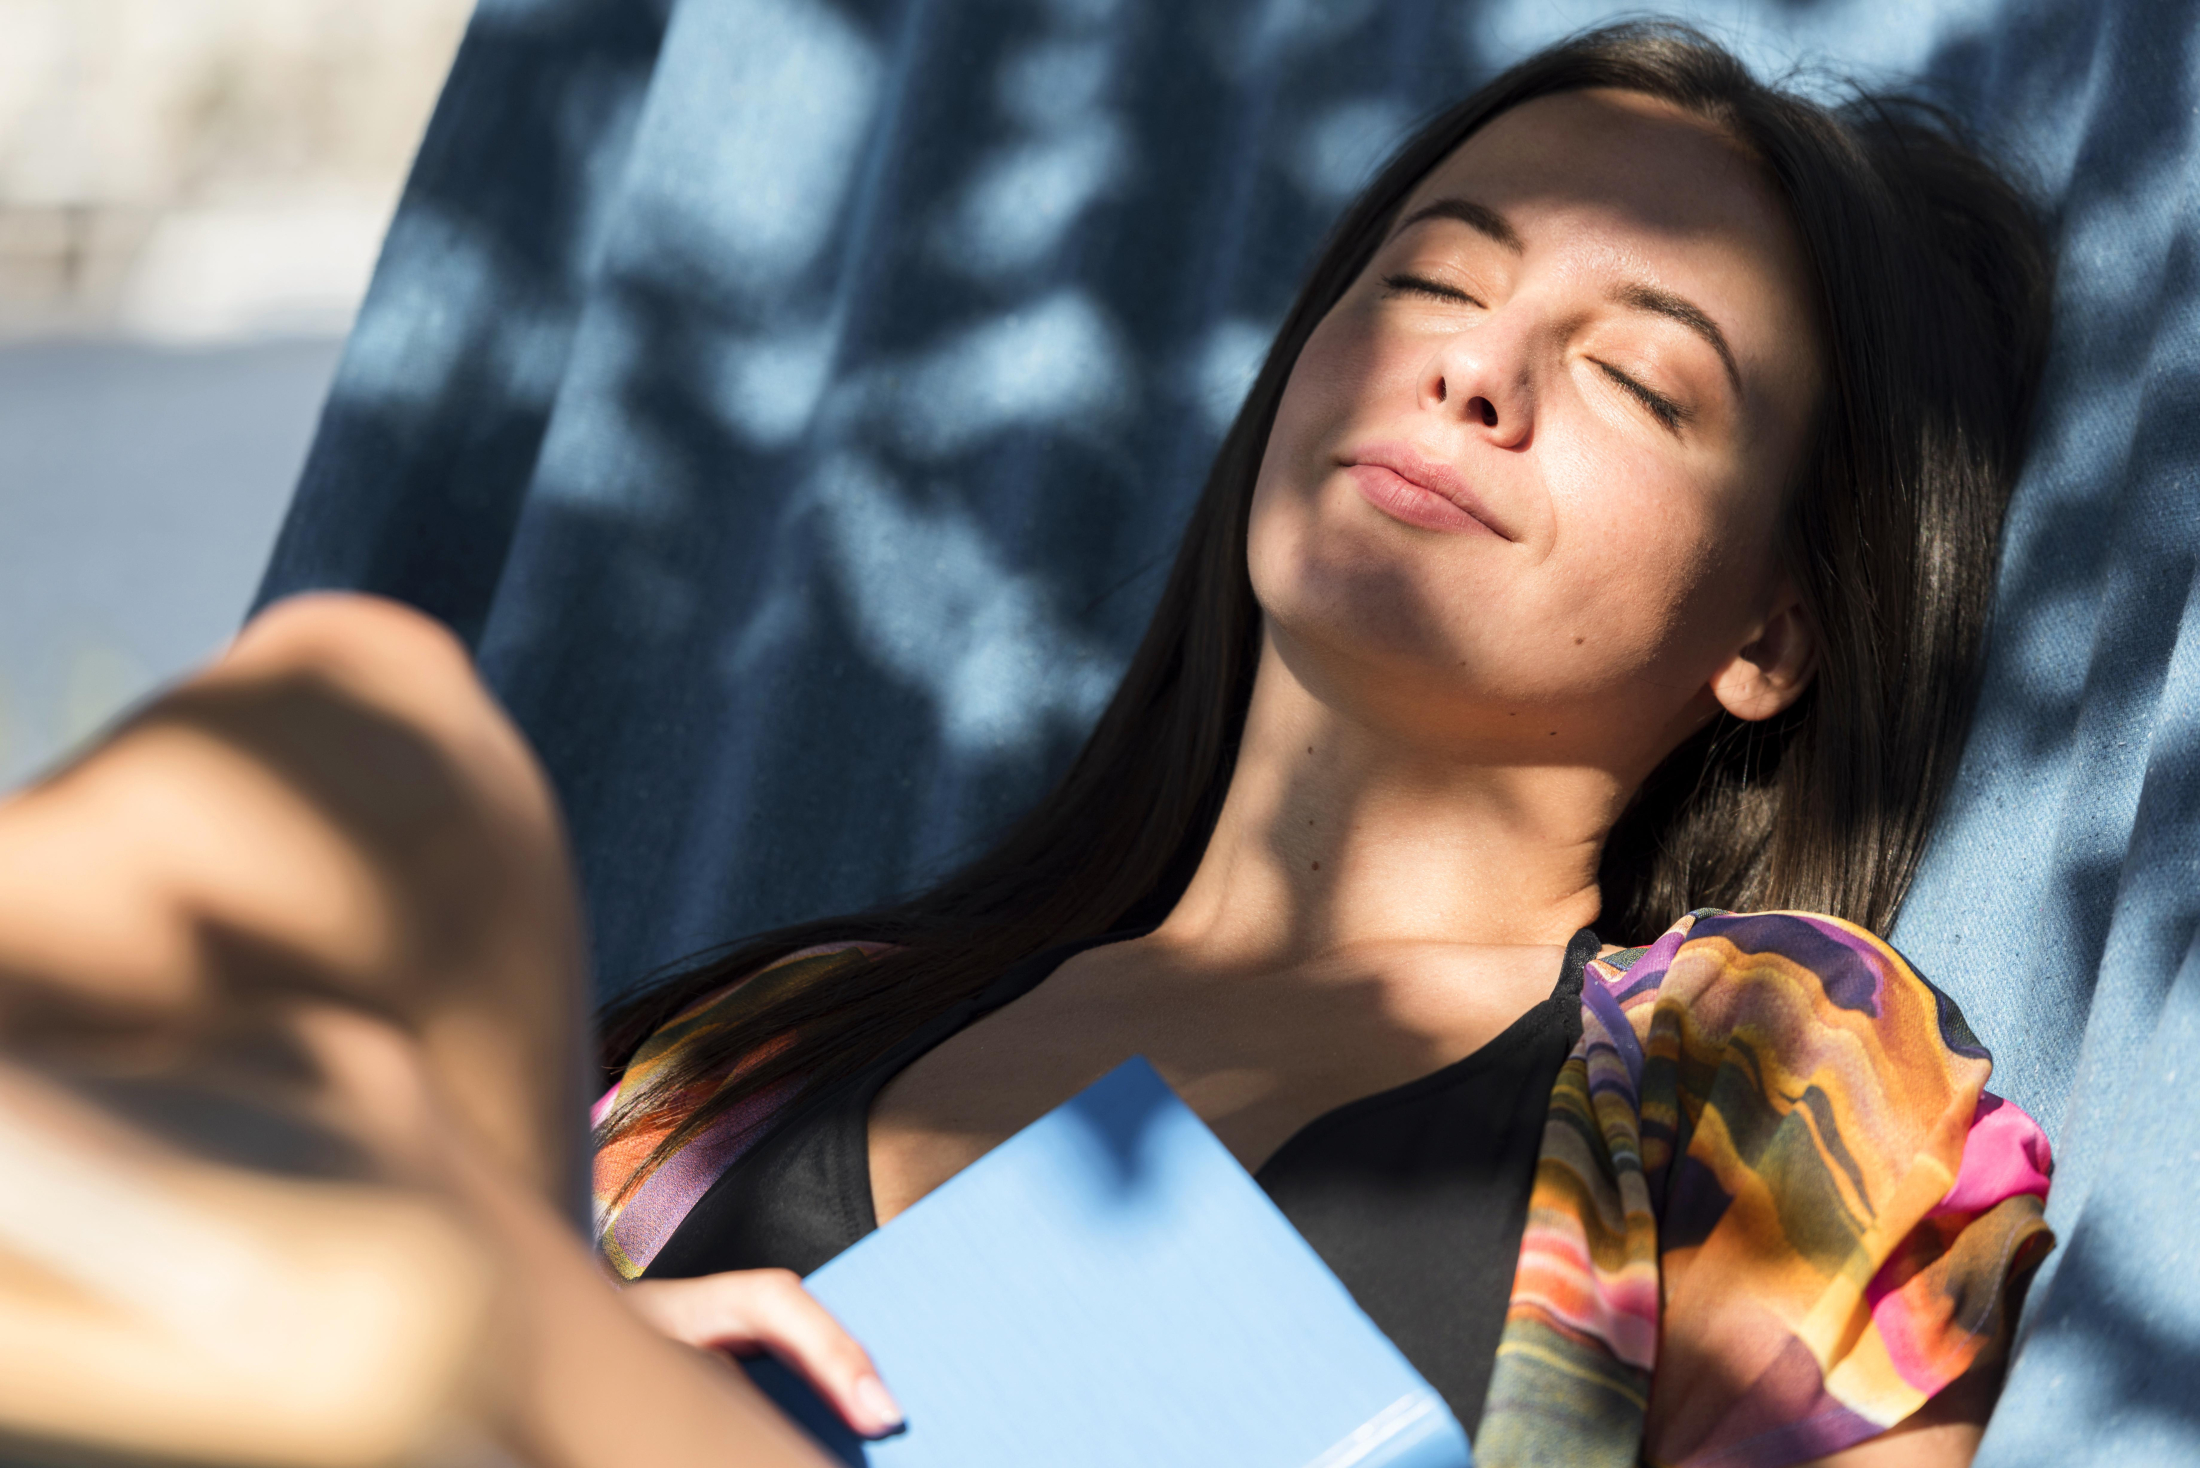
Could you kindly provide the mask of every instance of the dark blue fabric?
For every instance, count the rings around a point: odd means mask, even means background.
[[[1393,139],[1501,63],[1622,8],[1594,0],[1024,0],[484,0],[418,162],[263,592],[351,585],[413,600],[459,627],[548,764],[572,821],[607,989],[705,944],[903,891],[996,830],[1060,769],[1133,644],[1219,431],[1328,220]],[[1986,698],[1956,796],[1894,939],[1953,997],[1998,1059],[1997,1084],[2051,1127],[2062,1162],[2049,1212],[2065,1241],[2034,1292],[2023,1353],[1981,1464],[2200,1463],[2200,1128],[2187,1101],[2200,1047],[2200,644],[2195,203],[2194,0],[1733,0],[1684,6],[1769,71],[1803,58],[1871,80],[1921,78],[2029,170],[2062,211],[2061,313],[2036,446],[2009,533]]]

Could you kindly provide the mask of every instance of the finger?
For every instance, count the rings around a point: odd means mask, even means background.
[[[738,1353],[770,1352],[799,1373],[858,1432],[872,1437],[897,1430],[905,1419],[866,1352],[788,1270],[758,1270],[737,1272],[630,1288],[629,1295],[660,1328],[692,1345]]]
[[[803,1375],[855,1430],[872,1437],[901,1428],[905,1417],[881,1379],[868,1354],[789,1271],[761,1271],[752,1292],[753,1339]]]

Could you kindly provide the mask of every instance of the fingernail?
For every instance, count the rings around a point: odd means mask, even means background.
[[[880,1379],[875,1375],[864,1375],[854,1385],[854,1397],[860,1413],[871,1425],[870,1430],[874,1433],[881,1434],[900,1429],[905,1419],[901,1410]]]

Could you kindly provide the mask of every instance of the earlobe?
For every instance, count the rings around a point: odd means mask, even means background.
[[[1808,687],[1815,670],[1817,640],[1796,596],[1784,587],[1773,611],[1751,641],[1738,650],[1710,679],[1710,689],[1720,706],[1735,717],[1754,722],[1770,718],[1793,705]]]

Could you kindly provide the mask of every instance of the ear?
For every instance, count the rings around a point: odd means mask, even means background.
[[[1708,686],[1719,705],[1739,719],[1758,722],[1786,710],[1805,692],[1815,671],[1817,640],[1792,587],[1783,581],[1775,596],[1772,611],[1750,640],[1712,676]]]

